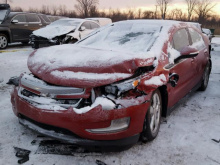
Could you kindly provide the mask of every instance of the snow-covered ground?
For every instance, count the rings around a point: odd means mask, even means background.
[[[54,164],[59,165],[69,164],[86,165],[97,165],[96,160],[100,160],[109,165],[148,165],[146,164],[153,165],[192,165],[220,165],[220,143],[216,142],[220,140],[220,64],[220,38],[214,38],[212,39],[214,51],[212,53],[213,69],[210,78],[209,86],[205,92],[196,92],[180,105],[175,110],[169,117],[162,122],[158,137],[152,142],[144,144],[140,142],[128,150],[118,153],[81,153],[76,152],[68,156],[53,154],[48,154],[51,150],[58,152],[63,149],[54,148],[54,145],[49,145],[45,148],[39,147],[39,144],[42,140],[49,139],[44,137],[39,137],[37,133],[31,131],[18,124],[18,120],[13,113],[11,108],[10,97],[11,86],[5,84],[10,77],[19,75],[22,72],[29,72],[26,63],[28,55],[33,51],[29,46],[24,47],[14,45],[4,51],[0,51],[0,136],[0,165],[13,164],[17,164],[18,159],[15,155],[14,147],[18,147],[30,150],[31,152],[29,161],[24,164],[31,165],[31,164],[50,165]],[[1,82],[2,78],[5,81]]]

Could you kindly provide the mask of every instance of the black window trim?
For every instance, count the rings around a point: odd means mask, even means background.
[[[42,23],[41,20],[37,14],[30,13],[26,13],[26,19],[27,23],[32,24],[38,24]],[[38,17],[39,22],[28,22],[27,15],[36,15],[37,19]]]
[[[15,24],[27,24],[28,23],[27,20],[25,12],[24,14],[18,14],[14,16],[11,20],[12,23],[13,20],[17,20],[15,19],[14,18],[18,16],[23,15],[25,16],[26,22],[19,22]]]

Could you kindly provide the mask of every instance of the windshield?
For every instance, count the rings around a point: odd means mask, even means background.
[[[80,24],[81,22],[77,20],[58,20],[54,22],[49,25],[50,26],[58,25],[61,26],[59,25],[64,26],[76,26]]]
[[[103,49],[121,51],[138,53],[143,52],[147,52],[151,47],[155,41],[159,34],[161,27],[160,25],[149,25],[145,23],[127,22],[121,22],[123,23],[118,23],[102,28],[93,33],[95,35],[92,35],[86,39],[78,43],[80,45],[96,48],[101,49]]]
[[[0,10],[0,21],[1,23],[4,19],[6,15],[8,10]]]

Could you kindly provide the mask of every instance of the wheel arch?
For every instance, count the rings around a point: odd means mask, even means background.
[[[0,31],[0,34],[2,34],[6,35],[8,39],[8,43],[11,43],[11,37],[9,32],[7,31]]]
[[[167,117],[167,115],[168,107],[167,109],[168,103],[168,96],[167,87],[168,86],[164,85],[158,88],[160,92],[162,101],[162,117]]]

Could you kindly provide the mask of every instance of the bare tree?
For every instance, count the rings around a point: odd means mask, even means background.
[[[58,13],[58,7],[54,5],[53,5],[51,9],[52,16],[53,15],[57,15]]]
[[[99,4],[99,0],[76,0],[77,2],[77,4],[75,6],[76,9],[79,13],[81,15],[84,17],[88,17],[91,10]]]
[[[158,0],[156,1],[158,6],[159,6],[161,14],[162,19],[166,19],[166,17],[168,5],[172,0]]]
[[[197,4],[198,4],[198,0],[185,0],[185,1],[187,5],[188,19],[188,21],[190,21],[194,10]]]
[[[198,22],[203,23],[209,16],[210,18],[210,15],[213,9],[213,8],[217,5],[213,3],[212,0],[200,0],[197,4],[194,11],[195,11],[195,12],[198,16]]]
[[[2,0],[7,4],[10,2],[14,2],[11,0]]]

